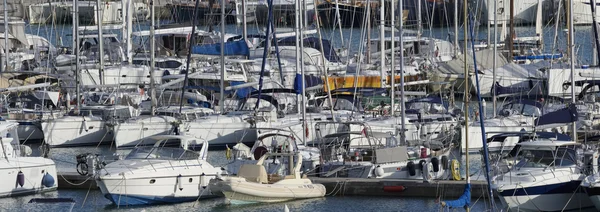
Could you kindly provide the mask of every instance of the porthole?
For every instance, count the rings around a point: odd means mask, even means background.
[[[193,179],[194,178],[189,178],[189,183],[192,183]]]
[[[151,179],[150,182],[150,184],[154,184],[156,180],[155,179]]]

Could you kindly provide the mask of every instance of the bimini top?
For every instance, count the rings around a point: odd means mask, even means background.
[[[523,150],[553,150],[557,148],[558,147],[576,145],[580,145],[582,144],[572,141],[557,141],[539,140],[541,141],[524,142],[516,144]]]

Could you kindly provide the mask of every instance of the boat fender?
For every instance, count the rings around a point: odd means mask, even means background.
[[[439,167],[439,159],[436,157],[435,157],[431,159],[430,163],[432,164],[433,168],[433,172],[438,172],[440,168]]]
[[[383,168],[381,166],[377,166],[374,171],[375,171],[375,175],[378,177],[379,177],[383,176],[385,172]]]
[[[431,171],[433,167],[431,163],[429,163],[425,162],[423,165],[422,175],[423,177],[423,181],[428,181],[432,179],[434,177],[431,175]]]
[[[42,185],[49,188],[54,186],[55,184],[55,180],[53,176],[47,173],[43,176],[42,181]]]
[[[449,163],[448,156],[442,156],[441,159],[442,168],[445,170],[448,170],[449,166],[448,167]]]
[[[17,175],[17,178],[15,188],[19,187],[17,186],[23,187],[25,181],[25,177],[22,171],[19,171]]]
[[[182,178],[183,178],[181,174],[179,176],[178,174],[177,180],[177,184],[180,191],[184,190],[183,189],[183,182]]]
[[[426,160],[420,160],[419,163],[419,168],[420,170],[424,170],[424,165],[427,163]]]
[[[205,189],[207,188],[207,184],[204,182],[208,181],[206,180],[206,176],[205,173],[202,173],[200,177],[200,183],[202,188]]]
[[[451,162],[451,164],[452,178],[457,181],[461,180],[462,179],[461,176],[459,166],[459,164],[458,160],[454,159]]]
[[[407,163],[407,168],[410,176],[415,176],[416,174],[416,172],[415,167],[416,169],[414,162],[411,161]]]

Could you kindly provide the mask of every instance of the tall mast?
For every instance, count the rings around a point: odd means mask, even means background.
[[[457,58],[459,53],[458,32],[458,15],[459,11],[458,4],[458,0],[454,0],[454,57]]]
[[[153,116],[155,115],[156,105],[156,95],[154,75],[155,69],[155,53],[156,49],[155,44],[155,13],[154,0],[150,0],[150,9],[151,17],[150,36],[150,84],[151,106],[151,115]],[[184,92],[186,91],[181,91]]]
[[[98,32],[99,55],[99,64],[100,84],[103,85],[105,84],[104,65],[104,56],[103,33],[102,29],[103,23],[103,9],[104,5],[100,4],[102,0],[98,0],[96,1],[97,5],[96,16]]]
[[[371,19],[370,17],[371,13],[371,9],[370,5],[372,5],[368,3],[366,9],[367,9],[366,14],[367,35],[367,39],[366,46],[367,44],[366,51],[366,63],[369,64],[370,64],[371,54],[371,46],[370,42],[371,38],[371,31],[370,33],[371,27]]]
[[[494,31],[493,56],[493,78],[492,87],[493,113],[493,117],[496,117],[497,111],[496,112],[497,107],[497,103],[496,88],[495,84],[497,80],[496,78],[497,64],[497,46],[498,42],[497,38],[498,28],[498,11],[497,7],[498,5],[498,1],[494,0]]]
[[[595,43],[594,47],[595,47],[593,52],[594,54],[593,61],[592,65],[596,66],[600,60],[596,58],[600,56],[600,54],[597,52],[600,51],[600,38],[598,34],[599,29],[598,28],[598,24],[596,10],[596,1],[594,0],[590,0],[592,14],[593,26],[592,24],[593,31],[593,35]]]
[[[127,20],[126,27],[126,34],[124,35],[127,39],[126,46],[127,55],[127,59],[129,64],[132,64],[133,54],[133,44],[131,36],[133,31],[133,25],[132,27],[133,17],[133,1],[131,0],[126,0],[127,4],[127,9],[126,14],[127,12],[126,22]]]
[[[78,17],[79,15],[78,0],[74,0],[73,7],[74,9],[73,20],[74,36],[73,34],[74,40],[73,50],[75,53],[75,57],[76,61],[75,66],[75,72],[76,94],[76,107],[74,113],[79,115],[80,111],[81,104],[80,87],[80,57],[79,59],[80,53],[79,32],[78,33],[79,22]]]
[[[569,44],[568,42],[569,48],[570,58],[571,80],[571,101],[574,105],[576,103],[575,92],[575,61],[574,38],[573,17],[573,2],[574,1],[570,0],[568,5],[569,7],[569,23],[568,21],[569,27],[568,35],[569,37]],[[578,140],[577,133],[576,122],[572,122],[572,138],[576,141]],[[593,6],[595,5],[590,5]]]
[[[384,87],[385,87],[385,39],[385,5],[384,0],[380,0],[379,2],[380,6],[380,36],[379,34],[380,40],[380,71],[381,77],[380,81],[382,89]],[[393,72],[393,67],[391,69]],[[392,40],[394,39],[392,36]]]
[[[405,78],[403,68],[404,70],[404,48],[403,43],[401,38],[399,41],[399,45],[400,53],[399,57],[400,59],[399,63],[400,69],[400,90],[402,98],[400,102],[401,118],[401,127],[402,131],[401,136],[401,142],[406,144],[406,138],[405,134],[406,130],[405,116],[406,118],[405,109],[405,91],[404,82]],[[403,2],[402,0],[398,0],[398,7],[400,12],[399,15],[399,34],[400,38],[404,37],[403,36],[403,16],[404,18]],[[393,92],[395,88],[395,74],[392,74],[392,98],[395,98],[395,93]],[[392,52],[394,52],[394,46],[395,38],[392,42]],[[394,17],[394,9],[390,12],[392,13],[392,17]],[[392,65],[394,68],[394,58],[392,58]],[[394,22],[394,18],[392,18],[392,22]],[[392,110],[394,110],[394,106],[392,106]],[[394,31],[391,32],[394,33]]]
[[[180,98],[179,113],[183,112],[182,111],[184,95],[185,91],[187,87],[189,77],[190,63],[191,59],[192,49],[195,43],[196,31],[197,20],[198,14],[197,16],[199,4],[200,1],[196,1],[195,4],[192,19],[192,29],[190,35],[188,50],[188,52],[186,60],[186,70],[184,80],[182,84],[182,89]],[[221,89],[223,89],[223,86],[221,86]]]
[[[509,60],[507,61],[512,62],[513,60],[513,49],[514,47],[513,42],[515,37],[514,24],[514,0],[510,0],[510,20],[509,35],[510,35],[508,39],[509,50],[508,57]]]
[[[295,0],[295,23],[296,45],[296,73],[298,73],[298,69],[300,69],[301,78],[302,82],[301,86],[302,92],[301,101],[299,109],[301,110],[302,124],[303,128],[302,132],[306,132],[308,121],[307,123],[306,116],[306,93],[305,74],[305,70],[301,66],[300,58],[302,53],[301,50],[301,41],[303,38],[300,28],[301,26],[301,0]],[[302,143],[306,146],[306,133],[302,133]]]
[[[8,23],[9,22],[8,17],[8,13],[7,0],[4,0],[4,37],[5,35],[4,42],[4,47],[5,45],[4,52],[4,60],[3,64],[1,64],[4,68],[1,70],[9,71],[8,68],[9,61],[8,58],[9,50],[10,52],[8,45],[8,37],[9,32]]]
[[[469,131],[468,133],[469,119],[469,93],[470,95],[469,88],[469,74],[467,58],[468,36],[467,28],[468,24],[468,1],[463,1],[463,15],[464,51],[463,57],[464,63],[464,86],[465,90],[464,97],[465,112],[464,110],[465,126],[465,150],[466,148],[465,155],[465,170],[466,182],[470,184],[469,163],[469,148],[468,141],[469,141],[468,137]],[[466,206],[466,211],[469,212],[470,208]],[[472,53],[475,54],[475,52]]]
[[[221,72],[220,87],[220,98],[219,103],[220,109],[220,113],[224,113],[224,107],[225,93],[224,89],[225,85],[224,81],[225,75],[225,58],[224,54],[225,42],[225,2],[226,4],[225,0],[222,0],[221,5],[220,3],[221,13],[220,15],[221,19],[221,37],[220,44],[221,42],[220,48],[221,46],[220,57]]]
[[[247,41],[247,7],[246,3],[247,4],[246,0],[242,0],[241,2],[242,8],[242,28],[243,32],[242,33],[244,41],[248,42]]]

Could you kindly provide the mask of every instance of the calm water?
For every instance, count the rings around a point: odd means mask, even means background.
[[[124,208],[116,208],[97,190],[59,190],[59,191],[43,194],[12,198],[0,198],[0,211],[17,211],[24,210],[23,206],[32,198],[47,197],[54,197],[73,198],[76,202],[73,211],[183,211],[282,211],[286,204],[292,211],[440,211],[439,205],[434,203],[434,199],[412,198],[366,197],[330,197],[273,204],[262,204],[239,206],[224,205],[223,199],[209,199],[196,202],[146,207]],[[88,152],[111,156],[115,151],[108,147],[88,147],[86,148],[75,148],[55,149],[51,150],[49,157],[55,160],[59,170],[73,170],[75,166],[75,155]],[[357,52],[361,43],[361,29],[343,29],[341,33],[331,30],[323,30],[323,37],[332,41],[333,45],[339,48],[343,46],[349,48],[350,52]],[[26,28],[27,33],[36,34],[46,37],[56,45],[71,46],[71,26],[66,25],[56,27],[37,25]],[[576,33],[576,43],[578,52],[587,54],[578,54],[578,60],[584,64],[589,64],[591,60],[591,45],[592,39],[590,27],[578,27]],[[471,161],[470,171],[473,176],[473,180],[484,180],[479,171],[481,167],[481,155],[474,155],[470,157]],[[209,162],[215,166],[224,166],[227,162],[224,157],[224,151],[209,151]],[[448,34],[454,30],[450,28],[439,28],[441,29],[425,30],[424,34],[443,39],[452,39]],[[555,31],[551,28],[546,28],[544,33],[545,39],[545,46],[547,50],[552,49],[552,35]],[[487,209],[483,200],[475,201],[479,197],[474,197],[472,211],[483,211]],[[564,32],[559,31],[557,50],[562,51],[566,49],[565,45]],[[533,35],[534,28],[517,28],[516,33],[521,36],[529,36]],[[241,34],[241,26],[229,25],[226,32]],[[482,39],[487,39],[487,29],[482,27],[477,32],[477,38]],[[138,25],[136,30],[147,30],[150,25],[142,23]],[[259,28],[255,26],[249,26],[249,33],[257,33]],[[371,30],[373,38],[378,36],[377,30]],[[69,206],[59,206],[59,210],[67,210]],[[39,154],[39,150],[34,146],[34,154]],[[128,151],[118,151],[119,154],[124,154]],[[461,38],[462,30],[458,30]],[[119,30],[115,33],[120,34]]]

